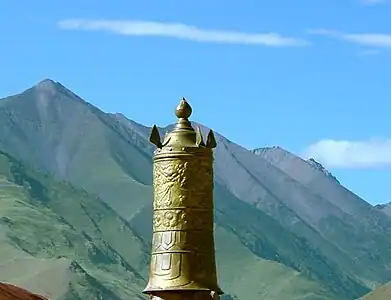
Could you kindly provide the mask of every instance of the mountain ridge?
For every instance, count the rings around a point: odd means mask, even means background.
[[[387,215],[387,216],[391,217],[391,202],[383,204],[379,204],[375,205],[375,209],[376,208],[380,211]]]
[[[274,161],[275,163],[284,156],[288,156],[295,155],[290,152],[278,146],[272,146],[268,147],[258,148],[252,150],[252,152],[259,156],[263,157],[272,162]],[[302,159],[315,169],[320,171],[338,183],[340,183],[338,179],[328,170],[319,162],[317,161],[313,158],[310,158],[306,160]],[[300,159],[302,158],[298,157],[296,157]]]

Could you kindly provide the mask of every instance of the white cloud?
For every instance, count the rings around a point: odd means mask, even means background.
[[[370,56],[377,55],[381,53],[380,50],[374,49],[367,49],[360,51],[358,54],[362,56]]]
[[[328,167],[341,168],[370,168],[386,166],[391,166],[391,139],[376,140],[358,141],[339,140],[325,139],[326,140],[321,140],[309,146],[303,155],[307,158],[311,157]]]
[[[277,33],[253,33],[232,31],[204,29],[180,23],[170,23],[132,20],[123,21],[119,20],[98,20],[76,19],[68,19],[57,22],[60,29],[68,30],[106,31],[116,34],[130,36],[158,36],[189,40],[198,42],[211,43],[241,44],[267,46],[275,47],[294,46],[305,46],[309,44],[307,41],[297,38],[283,36]]]
[[[385,33],[346,33],[325,29],[314,29],[306,31],[310,34],[326,36],[331,38],[343,40],[349,42],[366,46],[385,48],[391,48],[391,34]]]
[[[380,4],[386,2],[385,0],[361,0],[362,3],[367,5],[371,5]]]

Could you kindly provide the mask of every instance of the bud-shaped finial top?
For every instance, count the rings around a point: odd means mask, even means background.
[[[171,154],[174,150],[183,151],[198,151],[209,151],[211,149],[216,147],[216,141],[212,130],[209,131],[206,143],[204,141],[200,128],[198,127],[194,130],[189,119],[193,110],[185,98],[182,98],[176,108],[175,113],[178,119],[172,131],[166,134],[163,143],[161,140],[157,127],[154,125],[151,132],[150,141],[157,146],[159,154],[167,151]]]
[[[192,108],[191,107],[185,98],[183,97],[182,99],[176,108],[175,113],[178,118],[188,119],[190,116],[192,112]]]

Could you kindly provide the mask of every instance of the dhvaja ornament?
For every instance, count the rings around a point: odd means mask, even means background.
[[[175,112],[178,119],[176,124],[172,131],[161,141],[157,127],[153,125],[150,140],[157,148],[154,154],[153,163],[153,182],[154,190],[153,213],[153,234],[149,281],[147,286],[143,293],[150,294],[149,299],[158,300],[203,300],[220,299],[219,295],[223,293],[218,284],[216,270],[213,224],[213,150],[216,146],[216,141],[213,133],[210,129],[205,142],[200,129],[194,129],[189,120],[192,110],[187,101],[182,99]]]

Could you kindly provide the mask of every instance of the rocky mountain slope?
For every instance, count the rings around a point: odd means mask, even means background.
[[[253,150],[253,153],[264,158],[270,162],[278,166],[284,159],[289,159],[299,161],[297,157],[291,153],[277,146],[272,147],[258,148]],[[315,169],[322,172],[328,177],[332,178],[338,183],[340,183],[337,178],[320,163],[313,158],[309,158],[306,162]]]
[[[391,203],[387,203],[385,204],[379,204],[375,206],[378,209],[387,215],[391,217]]]
[[[21,228],[13,234],[23,243],[36,250],[20,247],[12,237],[9,225],[1,225],[0,230],[7,242],[0,249],[7,252],[10,258],[26,255],[32,260],[41,259],[49,261],[45,268],[62,268],[65,277],[57,282],[59,286],[75,285],[82,286],[87,277],[93,278],[99,289],[112,293],[107,299],[125,299],[124,295],[135,295],[139,293],[146,278],[149,243],[151,235],[152,171],[151,157],[153,148],[148,142],[149,128],[131,121],[121,114],[106,114],[83,100],[60,84],[46,80],[20,94],[0,100],[0,150],[28,170],[39,169],[51,183],[38,180],[47,192],[58,185],[58,195],[54,192],[45,198],[40,194],[35,196],[36,201],[24,200],[21,195],[12,197],[14,202],[0,202],[0,217],[7,217],[14,212],[17,226],[21,226],[38,215],[50,212],[53,216],[28,229],[31,234],[23,234]],[[391,281],[391,220],[386,215],[343,187],[338,181],[313,162],[307,162],[280,148],[269,151],[249,151],[217,134],[218,147],[215,152],[216,247],[222,288],[235,299],[355,299],[367,293],[376,284]],[[48,225],[53,233],[40,249],[33,237],[43,230]],[[110,258],[91,259],[84,245],[92,244]],[[70,229],[75,236],[71,242],[73,248],[57,239]],[[22,186],[25,194],[31,190],[10,177],[4,167],[3,174],[7,184]],[[81,277],[69,271],[71,263],[79,265],[86,275]],[[91,215],[95,216],[95,224],[86,232],[86,224],[92,222]],[[39,285],[33,280],[24,280],[25,285]],[[17,205],[9,203],[18,203],[18,209],[11,212],[9,208]],[[28,210],[21,204],[26,202],[33,211]],[[10,278],[16,282],[19,274]],[[110,286],[110,282],[116,282],[116,286]],[[15,273],[22,268],[14,267]]]

